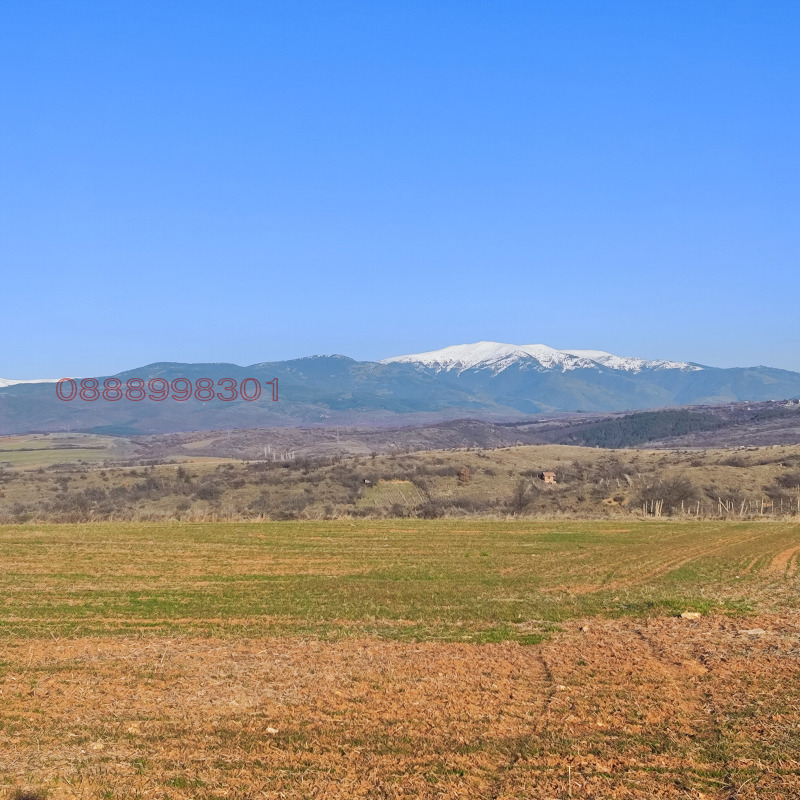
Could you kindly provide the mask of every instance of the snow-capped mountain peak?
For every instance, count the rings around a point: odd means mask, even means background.
[[[589,359],[608,368],[637,372],[643,369],[674,369],[690,371],[699,371],[702,367],[684,362],[679,362],[667,360],[649,360],[637,357],[625,356],[618,356],[604,351],[594,350],[565,350],[564,352],[583,358]]]
[[[652,361],[635,357],[624,357],[597,350],[560,350],[541,344],[519,345],[483,341],[478,343],[449,346],[438,350],[415,354],[397,356],[385,359],[380,363],[412,363],[439,371],[463,371],[473,369],[490,369],[495,375],[514,364],[534,369],[564,371],[578,369],[603,368],[633,372],[639,372],[644,369],[676,369],[694,371],[702,368],[683,362],[660,360]]]
[[[578,361],[576,357],[541,344],[527,345],[517,345],[494,342],[483,341],[471,344],[456,345],[429,352],[394,357],[386,359],[381,363],[415,363],[438,370],[454,370],[461,371],[478,368],[489,368],[498,373],[517,361],[533,359],[546,368],[560,367],[569,362]]]

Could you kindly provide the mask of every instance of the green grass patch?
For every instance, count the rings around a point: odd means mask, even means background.
[[[759,602],[788,603],[793,594],[758,590],[776,578],[767,568],[773,556],[800,541],[800,526],[787,523],[715,523],[627,522],[623,530],[608,522],[404,521],[38,525],[0,526],[0,635],[29,636],[163,634],[250,635],[299,633],[324,638],[367,634],[385,638],[485,642],[509,640],[534,644],[554,624],[581,617],[675,615],[685,610],[742,614],[757,610]],[[744,576],[741,565],[755,559],[760,565]]]

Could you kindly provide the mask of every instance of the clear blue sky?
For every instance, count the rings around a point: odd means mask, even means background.
[[[308,0],[125,2],[6,0],[0,12],[0,293],[2,304],[0,378],[104,374],[158,360],[259,362],[319,353],[341,353],[366,360],[484,339],[690,360],[721,366],[764,364],[800,370],[800,47],[800,2],[722,1],[431,0],[395,2]]]

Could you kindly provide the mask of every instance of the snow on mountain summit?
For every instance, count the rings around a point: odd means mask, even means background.
[[[394,357],[386,359],[381,363],[418,363],[438,370],[456,370],[460,371],[477,368],[490,368],[495,372],[500,372],[515,362],[532,358],[542,366],[548,368],[564,367],[567,363],[579,360],[578,358],[541,344],[529,345],[517,345],[483,341],[472,344],[455,345],[428,352]]]
[[[637,357],[619,356],[604,351],[592,350],[565,350],[564,352],[583,358],[589,359],[608,368],[637,372],[643,369],[675,369],[689,371],[699,371],[702,367],[684,362],[678,362],[667,360],[649,360]]]
[[[558,350],[543,344],[519,345],[483,341],[478,343],[449,346],[438,350],[415,354],[397,356],[385,359],[380,363],[414,363],[439,371],[482,369],[490,369],[495,375],[513,364],[528,365],[536,369],[565,371],[569,370],[604,367],[610,369],[634,372],[639,372],[643,369],[676,369],[694,371],[702,368],[688,363],[662,360],[651,361],[635,357],[624,357],[597,350]]]

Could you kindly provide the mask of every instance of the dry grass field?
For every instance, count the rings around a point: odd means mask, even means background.
[[[266,523],[26,525],[0,527],[0,797],[77,798],[695,798],[774,800],[800,796],[800,525],[785,522],[388,520]]]
[[[730,451],[611,450],[558,445],[526,446],[481,450],[438,451],[359,457],[220,463],[197,454],[190,463],[141,464],[137,462],[65,462],[84,452],[67,446],[86,446],[86,440],[35,439],[13,453],[10,437],[6,437],[6,457],[19,456],[15,468],[4,467],[0,457],[0,523],[119,521],[319,520],[349,518],[451,518],[562,517],[618,519],[655,513],[676,516],[724,517],[742,519],[766,516],[800,519],[800,446],[786,446]],[[553,469],[558,482],[546,485],[538,476]],[[42,467],[36,459],[62,460]],[[98,459],[106,450],[92,451]]]

